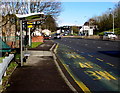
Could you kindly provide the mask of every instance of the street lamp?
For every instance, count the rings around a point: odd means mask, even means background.
[[[111,13],[113,17],[113,34],[114,32],[114,11]],[[109,8],[110,12],[111,12],[111,10],[113,9]]]

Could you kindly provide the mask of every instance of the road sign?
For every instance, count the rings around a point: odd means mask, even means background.
[[[26,27],[31,28],[34,26],[32,24],[34,23],[26,23],[29,25]]]

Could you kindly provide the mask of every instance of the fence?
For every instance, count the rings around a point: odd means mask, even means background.
[[[0,63],[0,85],[2,85],[2,77],[6,75],[6,70],[9,64],[14,57],[14,54],[9,54],[9,56],[7,57],[5,57],[5,60],[4,58],[2,63]]]

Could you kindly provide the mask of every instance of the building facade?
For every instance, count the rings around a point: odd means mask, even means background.
[[[89,25],[91,26],[87,25],[83,25],[79,32],[79,35],[84,36],[89,36],[94,35],[94,32],[97,26],[95,25]]]

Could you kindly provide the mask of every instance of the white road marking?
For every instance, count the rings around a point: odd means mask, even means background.
[[[107,42],[106,45],[109,45]]]
[[[93,57],[93,56],[88,54],[88,56]]]
[[[102,47],[98,47],[96,48],[100,48]]]
[[[85,52],[80,52],[83,53]]]

